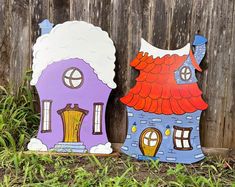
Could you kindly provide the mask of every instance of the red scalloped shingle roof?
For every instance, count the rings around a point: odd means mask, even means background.
[[[166,55],[161,58],[157,57],[154,60],[152,56],[148,56],[148,53],[144,53],[140,52],[135,59],[131,62],[131,66],[140,71],[140,75],[136,78],[136,85],[130,90],[128,94],[120,99],[124,104],[137,110],[141,110],[152,113],[169,115],[172,114],[178,114],[191,113],[197,110],[202,110],[206,109],[208,105],[204,101],[201,96],[202,93],[197,84],[198,83],[182,84],[177,84],[177,83],[174,77],[174,73],[184,62],[187,58],[187,55],[182,56],[174,55]],[[201,71],[201,70],[194,57],[191,50],[190,55],[192,63],[197,70]]]

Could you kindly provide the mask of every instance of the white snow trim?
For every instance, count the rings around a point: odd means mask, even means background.
[[[152,54],[153,58],[160,57],[160,58],[168,54],[171,55],[175,54],[180,56],[187,55],[189,54],[190,50],[190,43],[186,44],[185,46],[180,49],[174,50],[164,50],[153,46],[142,38],[141,39],[141,45],[140,52],[146,52],[151,56]]]
[[[40,139],[35,138],[31,138],[30,141],[27,146],[28,150],[33,151],[47,151],[48,149],[46,145],[42,143]]]
[[[112,40],[109,38],[108,33],[93,25],[82,21],[68,21],[64,23],[56,25],[49,34],[45,34],[39,37],[33,47],[33,73],[31,83],[31,85],[36,85],[39,78],[42,72],[48,65],[59,61],[68,59],[77,58],[82,59],[92,67],[100,80],[106,84],[111,88],[116,88],[116,85],[113,79],[115,75],[114,69],[115,67],[115,47]]]
[[[112,153],[113,149],[111,148],[111,144],[109,141],[108,143],[104,144],[106,145],[100,144],[96,146],[91,147],[90,149],[90,153],[101,154],[108,154]]]

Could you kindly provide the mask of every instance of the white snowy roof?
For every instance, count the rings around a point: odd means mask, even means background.
[[[95,27],[94,25],[81,21],[69,21],[62,24],[59,24],[54,27],[49,34],[46,34],[39,37],[33,47],[33,73],[31,83],[31,85],[36,85],[37,82],[42,72],[48,65],[59,61],[73,58],[77,58],[82,59],[92,67],[100,80],[106,84],[111,88],[116,88],[116,85],[113,79],[115,75],[114,69],[115,67],[115,48],[113,42],[109,37],[107,32],[103,31],[100,27]]]
[[[164,56],[165,55],[169,54],[170,55],[176,54],[180,56],[187,55],[189,54],[190,48],[190,43],[188,43],[183,47],[179,49],[175,50],[166,50],[158,48],[153,46],[142,38],[141,39],[141,47],[139,51],[143,52],[147,52],[149,56],[153,55],[153,58],[160,57],[160,58]]]

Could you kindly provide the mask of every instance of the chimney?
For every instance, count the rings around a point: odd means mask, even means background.
[[[49,33],[50,33],[51,29],[52,29],[54,24],[52,23],[47,19],[43,20],[40,24],[39,22],[39,26],[41,30],[41,35],[43,35]]]

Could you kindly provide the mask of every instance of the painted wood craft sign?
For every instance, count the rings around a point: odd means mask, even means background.
[[[122,150],[125,153],[140,160],[157,159],[164,162],[185,163],[193,163],[205,158],[201,148],[199,133],[199,122],[202,110],[205,110],[208,106],[202,98],[202,93],[197,84],[197,80],[195,74],[195,70],[202,71],[199,65],[205,55],[206,49],[206,44],[207,40],[202,36],[196,35],[193,44],[195,47],[194,55],[190,47],[189,43],[183,48],[176,50],[164,50],[154,47],[143,39],[141,41],[141,46],[140,51],[136,57],[131,63],[131,66],[140,71],[140,74],[136,80],[136,85],[131,89],[127,95],[120,99],[127,106],[128,116],[128,132]]]
[[[33,48],[33,72],[31,85],[35,85],[40,98],[41,108],[41,120],[37,138],[32,138],[28,145],[28,150],[41,151],[71,152],[82,153],[93,153],[108,154],[112,153],[111,145],[108,141],[105,126],[105,111],[108,98],[111,90],[117,86],[113,80],[115,74],[114,70],[115,66],[115,48],[113,43],[106,32],[88,23],[80,21],[70,21],[57,25],[52,29],[53,25],[48,20],[44,20],[40,25],[43,35],[38,38]]]

